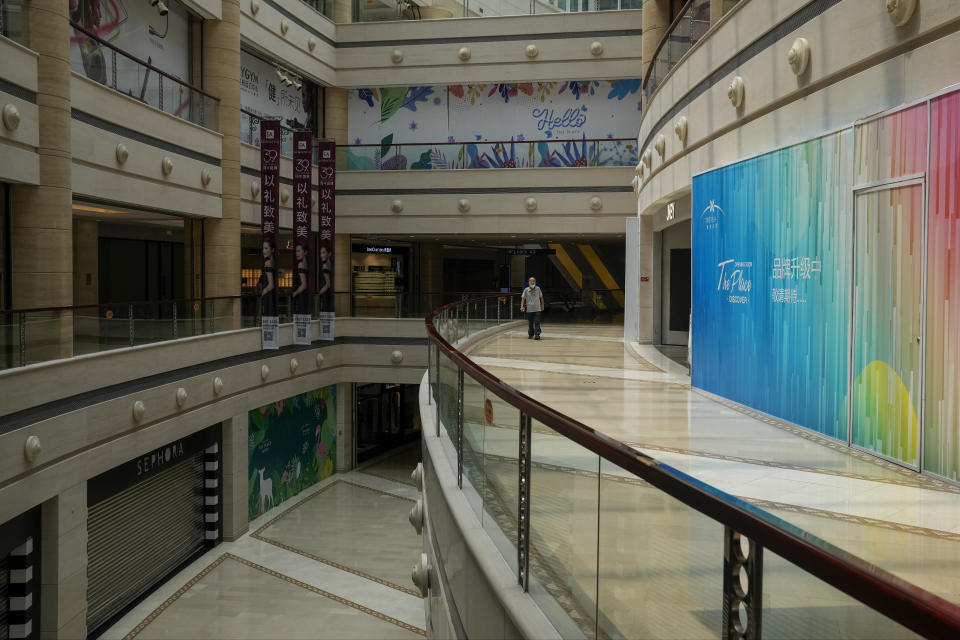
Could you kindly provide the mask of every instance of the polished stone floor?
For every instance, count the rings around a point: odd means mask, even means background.
[[[695,478],[740,498],[838,547],[949,600],[960,603],[960,489],[849,448],[841,444],[691,390],[686,368],[653,347],[623,343],[621,326],[546,326],[540,342],[528,340],[522,328],[504,330],[473,346],[469,355],[487,370],[524,393]],[[545,607],[558,602],[570,620],[564,635],[591,635],[594,627],[602,637],[717,637],[722,574],[722,528],[713,521],[644,484],[540,424],[534,423],[531,492],[531,592]],[[764,554],[764,635],[770,637],[910,637],[910,633],[769,552]],[[517,439],[515,411],[501,403],[492,402],[493,424],[487,425],[475,395],[464,392],[466,470],[481,503],[477,508],[510,529],[515,490]]]
[[[100,636],[106,639],[131,638],[202,638],[212,640],[278,638],[414,638],[425,636],[424,605],[408,577],[421,549],[421,539],[407,523],[407,513],[419,493],[413,485],[389,478],[402,479],[401,470],[408,476],[419,459],[418,446],[387,454],[354,472],[336,474],[250,523],[249,533],[235,541],[219,544],[165,583]]]

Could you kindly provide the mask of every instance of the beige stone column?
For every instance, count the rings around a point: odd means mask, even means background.
[[[345,317],[350,315],[350,306],[351,276],[351,255],[352,247],[350,234],[342,234],[338,233],[335,237],[334,252],[334,290],[335,294],[334,305],[334,311],[337,316]]]
[[[352,23],[352,0],[332,0],[333,4],[333,15],[329,17],[336,23]]]
[[[347,90],[341,88],[327,87],[324,92],[323,105],[324,122],[321,136],[335,141],[338,147],[348,144],[347,129]],[[349,234],[337,234],[335,239],[334,254],[334,292],[347,292],[351,290],[351,242]],[[335,297],[335,313],[339,316],[350,316],[350,296],[341,294]],[[337,152],[337,171],[346,171],[346,153]]]
[[[670,23],[670,0],[644,0],[642,8],[642,40],[641,44],[643,77],[645,77],[653,56]]]
[[[82,482],[42,504],[41,545],[41,610],[40,639],[81,639],[86,637],[87,569],[87,500],[86,483]]]
[[[90,305],[96,305],[99,301],[98,283],[99,277],[99,224],[97,220],[83,219],[76,219],[74,229],[74,304],[79,306]],[[89,314],[89,310],[84,310]]]
[[[353,415],[355,404],[353,392],[355,386],[351,383],[341,383],[336,385],[336,412],[337,430],[337,473],[349,471],[354,468],[354,419]]]
[[[219,129],[222,134],[222,218],[205,220],[204,271],[206,297],[236,296],[240,294],[241,267],[240,222],[240,69],[240,9],[238,0],[222,0],[222,20],[204,20],[204,89],[219,99],[218,119]],[[229,306],[239,327],[240,304]],[[222,303],[217,303],[218,314],[228,311]]]
[[[14,185],[11,210],[12,307],[16,309],[44,307],[69,306],[73,305],[73,267],[70,88],[68,6],[67,0],[32,0],[26,4],[30,47],[38,54],[38,88],[36,96],[39,118],[39,185]],[[36,336],[28,324],[27,357],[29,361],[72,355],[72,322],[69,314],[49,314]]]
[[[710,0],[710,22],[711,26],[715,24],[721,18],[723,14],[723,10],[724,0]]]
[[[223,421],[221,434],[222,438],[222,510],[223,514],[222,533],[224,541],[234,541],[248,531],[249,522],[248,504],[249,498],[248,439],[248,415],[244,413]]]
[[[655,282],[653,277],[655,252],[653,218],[649,216],[640,216],[640,239],[638,255],[638,269],[640,281],[638,285],[638,343],[650,343],[654,341],[654,311],[654,290]],[[643,282],[644,275],[649,279]]]

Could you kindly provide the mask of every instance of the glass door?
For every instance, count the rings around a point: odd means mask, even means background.
[[[854,249],[853,354],[851,408],[851,444],[918,469],[921,444],[920,416],[921,404],[923,269],[924,262],[923,215],[923,181],[915,180],[858,191],[855,196]]]

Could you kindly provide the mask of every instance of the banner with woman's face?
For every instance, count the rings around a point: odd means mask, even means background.
[[[261,223],[263,267],[260,282],[262,341],[264,349],[278,349],[277,333],[278,325],[277,293],[278,289],[277,238],[279,222],[280,142],[280,122],[276,120],[266,120],[261,122]]]
[[[310,267],[312,255],[310,249],[312,205],[312,167],[313,137],[311,131],[294,131],[293,166],[293,227],[294,261],[293,268],[294,344],[310,344],[310,324],[312,307],[311,300],[313,287]]]

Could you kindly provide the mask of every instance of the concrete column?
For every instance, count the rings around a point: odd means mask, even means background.
[[[721,18],[723,14],[723,10],[724,0],[710,0],[710,22],[711,26],[715,24]]]
[[[670,0],[644,0],[642,8],[642,33],[641,44],[643,76],[645,76],[655,51],[670,24]]]
[[[324,130],[320,134],[329,139],[333,139],[337,145],[348,145],[347,128],[347,90],[342,88],[326,87],[323,107],[324,111]]]
[[[629,342],[637,342],[639,335],[639,305],[640,277],[639,273],[640,217],[628,217],[626,221],[625,248],[625,265],[624,288],[625,293],[624,314],[624,339]]]
[[[421,269],[423,281],[422,289],[427,292],[436,294],[443,291],[443,259],[441,246],[437,244],[424,244],[422,252],[422,262]],[[439,297],[433,295],[434,299],[432,305],[434,307],[439,306],[442,302]]]
[[[322,105],[323,113],[323,129],[320,136],[333,140],[339,146],[348,144],[347,129],[347,90],[342,88],[326,87]],[[347,292],[351,290],[351,243],[349,234],[337,234],[335,238],[334,255],[334,292]],[[339,316],[350,316],[350,295],[337,295],[335,301],[335,313]],[[346,171],[346,153],[337,152],[337,171]],[[349,3],[347,9],[349,17]]]
[[[248,531],[249,524],[248,501],[249,489],[248,434],[248,415],[244,413],[222,422],[222,490],[223,510],[222,532],[224,541],[234,541]]]
[[[339,293],[335,296],[334,310],[336,315],[345,317],[350,316],[350,306],[351,276],[351,253],[352,247],[350,234],[343,234],[337,233],[335,237],[334,250],[334,291]]]
[[[241,274],[240,217],[240,69],[240,13],[239,0],[222,0],[222,20],[207,20],[203,21],[204,73],[204,88],[220,100],[218,112],[219,129],[222,134],[222,218],[205,220],[205,288],[207,297],[239,295]],[[238,303],[233,311],[239,327],[240,309]]]
[[[40,639],[81,639],[86,637],[87,569],[87,500],[86,483],[82,482],[42,504],[41,545],[41,610]]]
[[[73,305],[73,268],[71,142],[71,104],[70,89],[68,5],[64,0],[32,0],[26,4],[30,47],[38,54],[38,89],[36,98],[39,117],[39,185],[14,185],[12,192],[11,277],[13,308],[29,308]],[[51,331],[47,322],[42,336],[28,336],[28,359],[33,360],[54,357],[66,357],[72,355],[72,322],[68,314],[56,314],[60,331]],[[45,342],[44,354],[29,352],[39,341]]]
[[[96,305],[99,301],[98,289],[99,247],[99,224],[96,220],[82,219],[76,219],[74,230],[74,305]]]
[[[654,280],[652,276],[654,268],[655,253],[653,220],[651,216],[640,216],[640,232],[638,256],[638,273],[639,277],[637,302],[638,312],[638,330],[637,341],[641,343],[651,343],[654,339],[654,290]]]
[[[354,468],[354,448],[355,444],[354,429],[354,411],[355,403],[353,391],[355,387],[350,383],[341,383],[336,385],[337,454],[337,473],[349,471]]]

